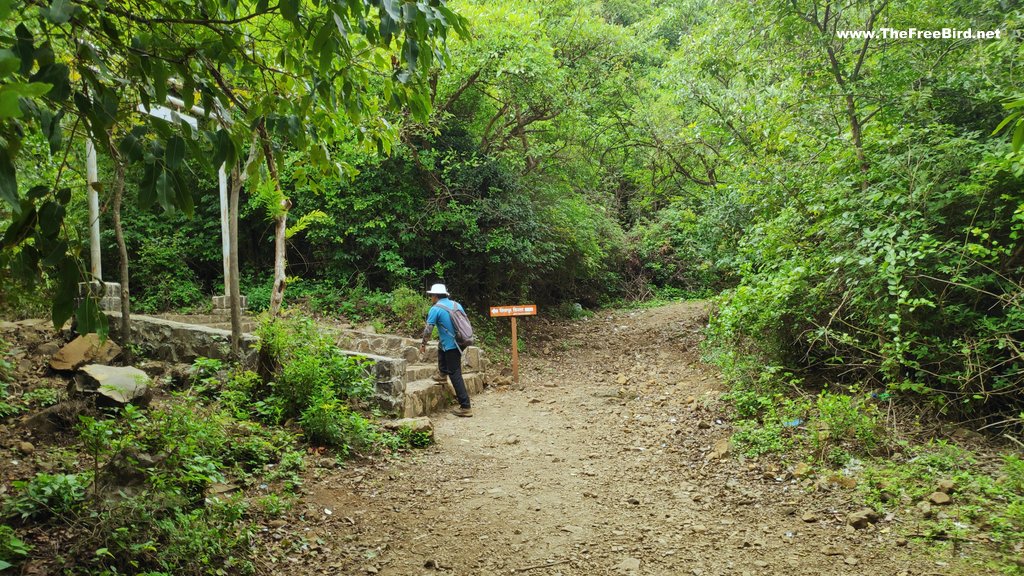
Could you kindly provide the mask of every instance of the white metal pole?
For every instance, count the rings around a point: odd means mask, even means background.
[[[97,156],[94,144],[91,140],[87,140],[86,144],[87,160],[87,188],[90,228],[90,241],[91,273],[95,281],[102,282],[102,270],[100,246],[100,220],[98,193],[98,179]]]
[[[218,172],[219,180],[220,211],[221,215],[222,249],[222,255],[224,275],[224,287],[226,300],[230,306],[230,290],[229,288],[231,279],[230,258],[230,253],[231,249],[230,242],[229,217],[228,194],[228,185],[225,165],[221,165]]]

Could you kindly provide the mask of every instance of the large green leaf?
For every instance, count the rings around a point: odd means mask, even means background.
[[[72,315],[74,311],[79,279],[79,273],[78,262],[67,256],[60,265],[54,271],[57,287],[51,306],[51,319],[55,328],[59,329]]]
[[[52,85],[52,89],[44,95],[53,102],[63,102],[71,95],[72,89],[70,82],[68,66],[62,63],[52,63],[41,67],[36,73],[31,76],[30,81]]]
[[[18,209],[14,214],[11,223],[6,230],[3,237],[3,248],[8,249],[22,244],[23,241],[31,235],[37,222],[35,204],[26,199],[22,201]]]
[[[16,39],[13,51],[20,60],[20,69],[19,71],[22,76],[27,76],[33,67],[35,50],[34,43],[34,37],[24,23],[19,23],[15,30]]]
[[[297,28],[300,24],[299,14],[300,0],[280,0],[279,6],[282,17],[293,24]]]
[[[181,165],[185,154],[186,144],[184,140],[178,136],[172,136],[167,142],[165,152],[165,164],[172,170],[177,170]]]
[[[0,77],[6,77],[20,69],[21,60],[14,52],[9,49],[0,49]]]
[[[58,25],[67,23],[74,15],[78,11],[78,7],[73,4],[71,0],[52,0],[48,10],[42,10],[45,17],[51,22]]]
[[[55,238],[59,232],[64,221],[65,211],[64,206],[56,202],[48,201],[39,209],[38,214],[39,228],[41,233],[48,237]]]
[[[46,108],[40,110],[40,122],[43,134],[49,145],[51,154],[56,154],[60,147],[63,139],[63,135],[61,127],[61,121],[65,113],[62,109],[55,114]]]
[[[0,146],[0,198],[7,203],[16,214],[21,214],[21,206],[18,196],[16,172],[13,162],[6,147]]]
[[[77,321],[77,331],[82,334],[93,333],[97,333],[101,338],[106,338],[109,334],[109,321],[107,317],[98,306],[98,300],[93,296],[82,298],[75,314]]]
[[[24,113],[19,102],[21,98],[35,98],[47,93],[53,86],[41,83],[30,83],[12,82],[0,86],[0,121],[10,118],[18,118],[22,117]]]

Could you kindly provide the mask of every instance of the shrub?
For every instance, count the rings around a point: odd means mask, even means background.
[[[258,331],[260,339],[259,350],[265,366],[274,374],[273,394],[284,402],[284,417],[296,417],[309,405],[314,395],[321,393],[324,386],[330,387],[337,399],[356,400],[368,398],[373,393],[373,383],[369,376],[367,362],[358,358],[348,356],[341,352],[330,338],[321,332],[309,318],[297,317],[290,319],[264,320]]]
[[[764,423],[753,420],[743,420],[736,422],[736,430],[732,438],[747,457],[756,457],[766,454],[784,452],[791,445],[792,441],[784,432],[782,425],[775,419],[767,419]]]
[[[346,454],[354,447],[363,447],[371,445],[379,439],[379,434],[374,426],[363,416],[353,411],[338,398],[332,387],[323,386],[313,396],[308,406],[301,413],[300,424],[308,440],[312,443],[334,447]]]
[[[0,571],[4,571],[26,557],[30,551],[32,547],[17,537],[13,529],[6,525],[0,525]]]
[[[143,239],[137,257],[133,259],[132,272],[135,281],[133,285],[133,299],[139,312],[159,312],[183,308],[190,309],[207,304],[207,299],[196,274],[189,266],[182,264],[182,255],[185,248],[185,243],[179,233],[169,237],[152,237]]]
[[[394,317],[398,328],[405,333],[414,333],[421,329],[431,306],[429,301],[424,295],[409,287],[404,286],[394,289],[390,294],[390,310]]]
[[[882,437],[882,429],[879,423],[878,407],[872,404],[855,400],[853,397],[843,394],[835,394],[824,391],[818,396],[816,404],[820,425],[812,427],[812,442],[823,458],[829,447],[839,444],[849,447],[853,446],[863,451],[870,451],[880,444]]]
[[[73,548],[77,556],[95,567],[99,573],[137,573],[141,570],[158,571],[168,574],[196,576],[211,574],[254,574],[252,543],[253,529],[242,519],[246,508],[243,500],[211,498],[205,506],[189,510],[183,509],[156,494],[143,494],[123,500],[97,513],[93,519],[93,533],[102,535],[102,539],[86,536],[75,541]]]
[[[66,515],[78,509],[84,498],[91,479],[91,474],[50,474],[41,472],[28,481],[16,481],[11,483],[17,492],[3,503],[3,511],[5,515],[17,515],[24,519]]]
[[[60,391],[53,388],[37,388],[37,389],[26,392],[21,397],[22,401],[40,407],[48,407],[57,404],[60,398]]]
[[[403,444],[412,448],[424,448],[432,444],[433,439],[430,433],[425,431],[414,431],[411,427],[405,426],[398,430],[397,435]]]

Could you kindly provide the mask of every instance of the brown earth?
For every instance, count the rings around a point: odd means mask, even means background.
[[[531,340],[531,354],[524,357],[521,389],[497,388],[474,399],[475,418],[435,417],[437,445],[399,460],[311,469],[305,497],[293,514],[293,524],[264,529],[263,536],[269,546],[262,565],[268,573],[419,575],[423,574],[638,575],[779,575],[934,574],[965,573],[951,557],[940,558],[897,536],[912,527],[893,517],[858,531],[847,525],[847,514],[858,509],[854,491],[794,478],[788,465],[746,460],[733,453],[719,459],[730,434],[727,409],[719,399],[723,385],[714,370],[699,362],[696,347],[708,314],[704,303],[683,303],[654,309],[608,313],[584,320],[532,330],[548,334]]]

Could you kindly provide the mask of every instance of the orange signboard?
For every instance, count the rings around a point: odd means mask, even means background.
[[[528,316],[537,315],[537,306],[534,304],[524,304],[522,305],[494,306],[490,306],[490,317]]]

